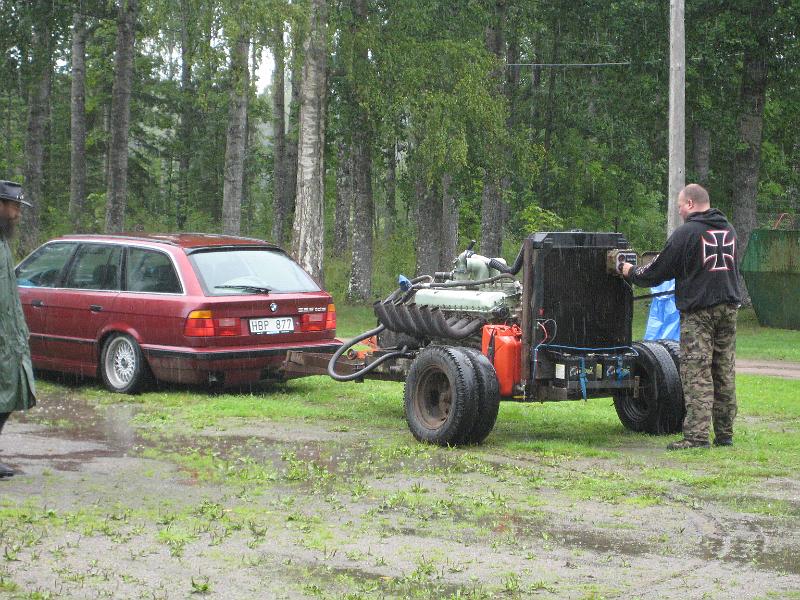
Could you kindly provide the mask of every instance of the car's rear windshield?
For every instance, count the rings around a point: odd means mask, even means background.
[[[319,287],[303,269],[282,251],[264,248],[244,249],[221,248],[193,252],[189,257],[207,295],[217,296],[268,293],[320,292]]]

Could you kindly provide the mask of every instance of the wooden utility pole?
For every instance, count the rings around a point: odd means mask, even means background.
[[[670,68],[669,91],[669,140],[668,147],[669,161],[668,194],[667,235],[671,234],[681,223],[677,208],[678,194],[685,185],[685,41],[684,18],[684,0],[670,0]]]

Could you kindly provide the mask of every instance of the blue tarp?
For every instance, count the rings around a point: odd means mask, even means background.
[[[645,340],[668,339],[679,341],[680,337],[680,314],[676,307],[674,294],[653,298],[652,300],[644,338]],[[674,278],[651,289],[652,294],[676,289]]]

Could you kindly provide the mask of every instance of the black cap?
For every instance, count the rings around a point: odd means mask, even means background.
[[[21,185],[10,181],[0,180],[0,199],[14,201],[25,205],[29,207],[32,207],[31,203],[25,200],[23,191]]]

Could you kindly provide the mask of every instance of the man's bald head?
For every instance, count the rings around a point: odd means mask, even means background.
[[[701,186],[697,184],[688,184],[682,191],[686,198],[691,200],[696,204],[703,206],[710,206],[710,200],[708,192]]]
[[[710,207],[710,200],[708,192],[701,186],[697,184],[689,184],[682,189],[678,197],[678,207],[680,215],[684,221],[691,213],[707,211]]]

